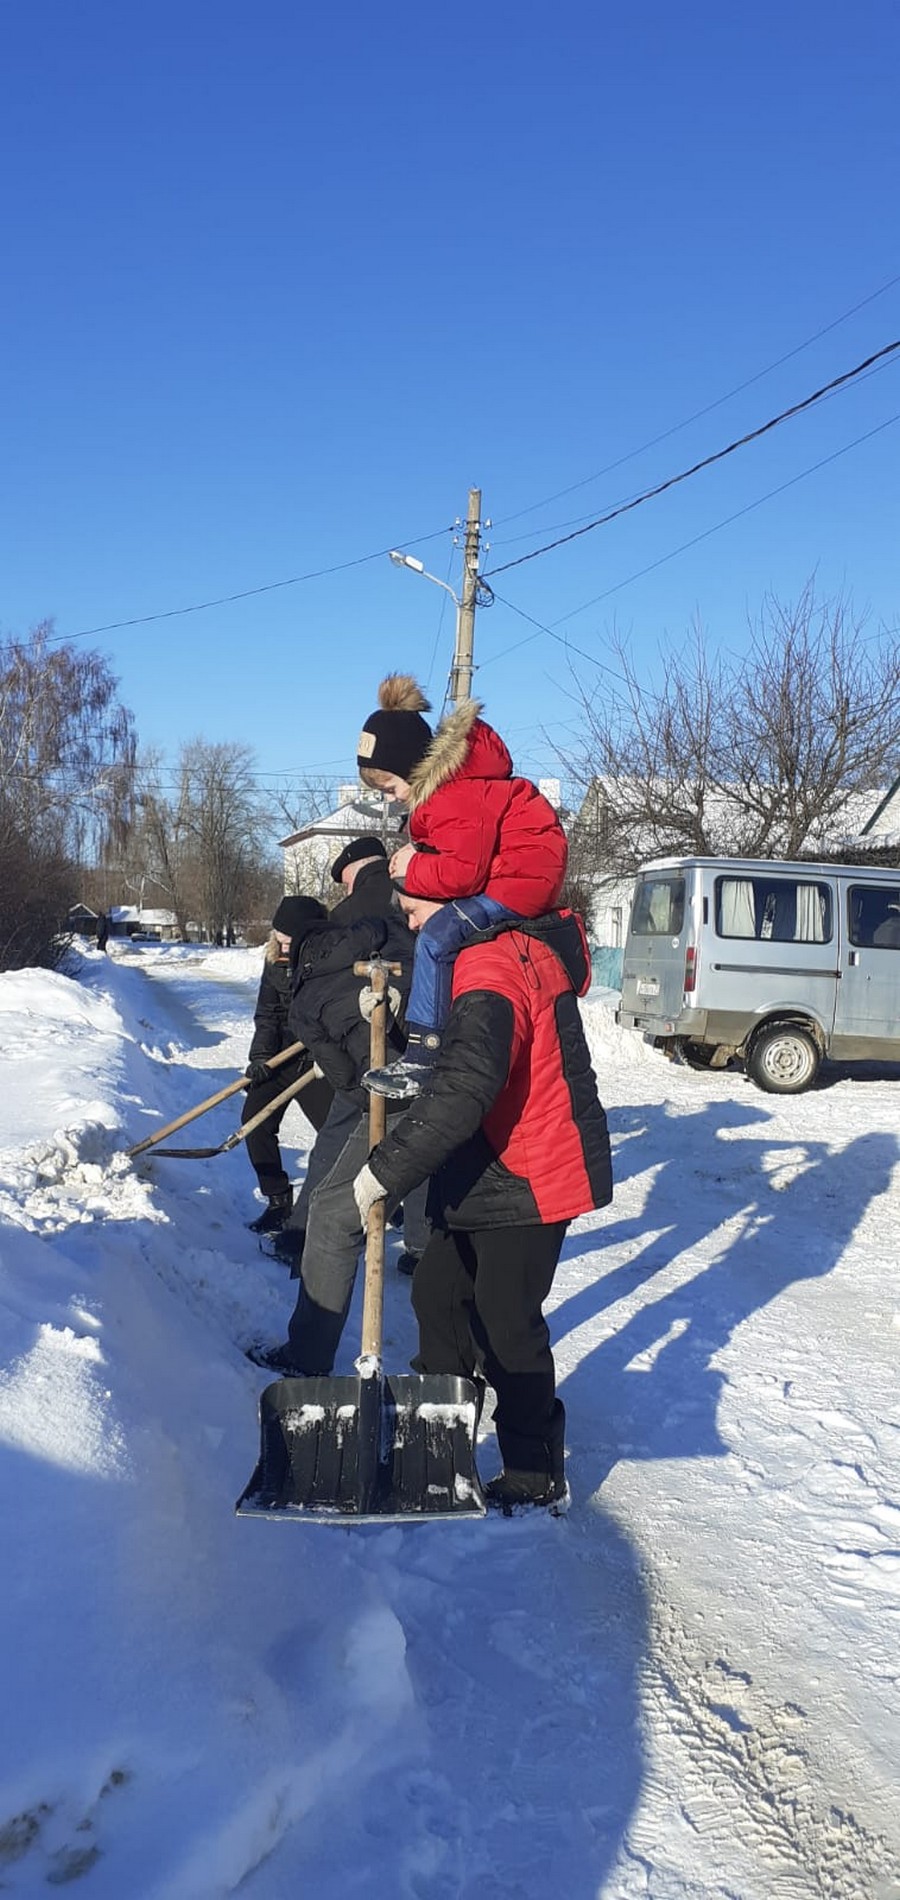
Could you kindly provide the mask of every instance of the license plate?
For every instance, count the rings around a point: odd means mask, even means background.
[[[647,978],[643,979],[638,979],[636,984],[637,994],[643,997],[655,997],[659,995],[660,987],[659,980],[652,978]]]

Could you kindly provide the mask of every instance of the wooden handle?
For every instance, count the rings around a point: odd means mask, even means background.
[[[365,1279],[361,1341],[362,1357],[373,1356],[380,1360],[382,1347],[386,1203],[383,1196],[372,1206],[368,1217],[366,1234]],[[361,966],[369,976],[377,999],[370,1022],[370,1067],[385,1067],[387,1056],[386,991],[388,973],[400,967],[375,962]],[[386,1098],[381,1094],[369,1092],[369,1152],[373,1151],[385,1134],[387,1109]]]
[[[153,1134],[125,1151],[128,1158],[133,1158],[158,1143],[208,1110],[237,1092],[251,1086],[249,1078],[243,1075],[205,1100],[198,1105],[159,1129]],[[298,1041],[271,1058],[266,1059],[269,1067],[276,1068],[305,1051],[305,1045]]]
[[[230,1136],[223,1145],[223,1151],[228,1151],[245,1139],[280,1107],[288,1102],[313,1080],[319,1079],[313,1066],[275,1097],[265,1107],[252,1117]]]

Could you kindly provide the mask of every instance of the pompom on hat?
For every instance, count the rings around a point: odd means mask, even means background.
[[[430,704],[411,675],[391,674],[383,680],[378,691],[379,707],[365,722],[358,743],[357,765],[363,777],[367,770],[387,772],[407,781],[412,770],[424,757],[432,742],[433,732],[421,713],[430,710]]]

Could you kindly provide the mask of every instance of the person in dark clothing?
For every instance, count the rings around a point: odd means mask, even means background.
[[[287,1226],[271,1243],[271,1251],[283,1260],[292,1241],[300,1246],[292,1267],[301,1283],[285,1346],[250,1350],[252,1359],[282,1373],[306,1364],[321,1372],[330,1370],[346,1318],[342,1289],[352,1289],[362,1236],[339,1229],[342,1260],[340,1273],[341,1299],[335,1308],[322,1301],[318,1268],[331,1258],[329,1228],[334,1195],[353,1206],[352,1182],[368,1152],[368,1097],[359,1080],[371,1061],[366,978],[353,974],[353,964],[375,956],[401,965],[402,975],[390,978],[388,1048],[397,1060],[405,1049],[402,1009],[412,970],[413,939],[398,907],[383,853],[376,861],[350,858],[342,873],[351,900],[338,904],[327,925],[317,925],[296,948],[295,986],[290,1013],[291,1033],[301,1037],[336,1090],[332,1109],[311,1153],[306,1183]],[[419,1218],[421,1250],[427,1237],[423,1194],[411,1196],[404,1209],[405,1221]],[[404,1226],[408,1249],[412,1248],[412,1228]]]
[[[267,1062],[297,1039],[288,1024],[291,975],[289,953],[293,937],[326,918],[325,907],[314,898],[286,895],[275,910],[254,1016],[254,1029],[246,1072],[250,1080],[242,1111],[242,1126],[312,1066],[313,1057],[307,1052],[271,1071]],[[280,1230],[293,1205],[293,1188],[282,1161],[278,1134],[287,1103],[247,1137],[245,1147],[267,1207],[249,1226],[251,1231],[261,1234]],[[329,1082],[318,1078],[308,1083],[296,1099],[316,1131],[322,1127],[331,1105],[333,1091]]]
[[[312,1194],[336,1163],[348,1139],[367,1114],[367,1096],[358,1086],[360,1074],[369,1066],[370,1032],[359,1006],[365,980],[353,977],[352,962],[377,954],[409,964],[412,954],[412,938],[397,908],[384,845],[376,835],[354,838],[335,859],[330,875],[347,893],[328,915],[326,930],[315,926],[304,943],[298,944],[294,970],[295,996],[291,1008],[292,1039],[303,1039],[334,1086],[334,1100],[308,1159],[305,1181],[285,1222],[267,1249],[299,1275]],[[410,1255],[423,1252],[428,1232],[425,1210],[427,1185],[412,1195],[404,1211],[406,1254],[397,1265],[406,1272]],[[406,1045],[396,1022],[391,1032],[390,1049],[396,1060]],[[389,937],[382,940],[379,932],[356,927],[377,919],[389,925]],[[392,986],[395,1009],[399,1009],[403,987]]]
[[[413,1300],[421,1335],[414,1367],[422,1373],[451,1373],[491,1384],[496,1394],[495,1420],[504,1469],[485,1488],[488,1500],[508,1513],[519,1506],[560,1507],[567,1497],[564,1463],[565,1413],[556,1392],[553,1356],[543,1311],[569,1220],[611,1201],[612,1177],[606,1116],[599,1100],[577,1001],[590,982],[590,958],[579,918],[565,911],[534,920],[506,920],[459,953],[455,964],[451,1013],[432,1075],[415,1103],[394,1121],[353,1182],[354,1211],[344,1208],[343,1218],[361,1232],[376,1199],[397,1200],[425,1176],[431,1176],[434,1231],[413,1280]],[[426,901],[405,896],[400,900],[414,930],[433,912]]]
[[[98,950],[106,952],[110,931],[110,917],[102,911],[97,917],[96,939]]]

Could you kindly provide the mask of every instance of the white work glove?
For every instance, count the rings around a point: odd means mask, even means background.
[[[371,1022],[377,1004],[379,999],[371,985],[365,985],[359,993],[359,1003],[360,1013],[366,1021]],[[398,1016],[401,1006],[401,994],[394,986],[388,985],[386,995],[389,1013],[394,1019]]]
[[[369,1213],[373,1205],[386,1196],[386,1189],[379,1180],[367,1163],[359,1172],[353,1182],[353,1192],[363,1229],[366,1228]]]

